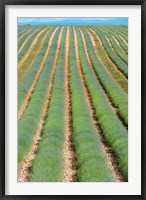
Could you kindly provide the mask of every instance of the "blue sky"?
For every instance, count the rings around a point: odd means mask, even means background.
[[[27,24],[34,25],[55,25],[74,26],[91,25],[128,25],[128,18],[18,18],[18,24],[21,25],[29,25]]]

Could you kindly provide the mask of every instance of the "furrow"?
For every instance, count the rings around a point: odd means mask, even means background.
[[[22,67],[22,65],[28,57],[34,46],[39,38],[44,31],[45,33],[46,28],[47,29],[49,28],[47,27],[44,29],[39,33],[30,47],[29,51],[27,52],[23,58],[19,61],[18,66],[18,71],[19,69],[20,68]],[[19,54],[19,51],[18,52]]]
[[[118,42],[121,48],[122,50],[123,48],[123,50],[127,56],[128,54],[128,47],[127,46],[124,42],[119,35],[119,34],[116,33],[111,30],[110,31],[108,27],[102,27],[102,29],[109,33],[110,33],[110,35],[114,36],[114,37]]]
[[[107,71],[110,73],[113,78],[117,83],[126,95],[128,95],[128,82],[124,75],[123,74],[116,66],[110,58],[107,53],[104,49],[104,48],[100,39],[98,35],[93,32],[92,29],[89,29],[89,31],[87,31],[91,39],[93,45],[95,49],[98,56],[98,58],[102,65],[106,70]]]
[[[33,34],[39,30],[40,29],[37,29],[31,33],[24,41],[18,51],[18,55],[20,53],[26,44],[29,39]]]
[[[50,101],[49,106],[46,117],[45,118],[45,126],[44,124],[42,139],[40,143],[39,151],[36,158],[33,163],[32,171],[30,179],[31,182],[60,182],[62,181],[63,171],[63,166],[64,166],[62,150],[63,150],[65,133],[65,79],[65,75],[64,71],[65,67],[65,50],[66,32],[67,28],[63,27],[64,29],[62,34],[61,43],[59,50],[59,54],[54,78],[53,87]]]
[[[73,138],[73,142],[75,146],[76,151],[78,171],[77,172],[77,178],[79,182],[108,182],[115,181],[111,173],[111,172],[107,166],[106,159],[106,157],[102,149],[101,143],[97,135],[93,122],[86,98],[79,71],[78,66],[77,59],[76,55],[75,40],[73,29],[71,26],[70,31],[70,80],[71,96],[72,110]]]
[[[121,75],[123,79],[127,82],[127,78],[125,76],[121,71],[119,68],[117,68],[116,64],[114,62],[110,57],[106,50],[104,49],[104,51],[106,55],[107,56],[109,61],[111,62],[115,69],[116,71],[117,69],[117,72]],[[89,28],[89,29],[92,33],[93,35],[94,33],[94,37],[98,38],[97,39],[100,43],[100,45],[104,48],[104,46],[99,36],[95,33],[93,29]],[[93,39],[90,33],[88,32],[92,40],[93,40]]]
[[[51,48],[53,39],[56,32],[58,28],[56,28],[54,32],[52,34],[49,41],[47,50],[44,57],[39,69],[33,82],[27,93],[27,94],[19,110],[18,115],[18,121],[22,118],[23,114],[29,103],[31,96],[32,95],[34,91],[39,78],[41,74],[43,69],[49,53],[50,49]]]
[[[100,38],[102,42],[105,49],[112,60],[120,71],[124,74],[127,79],[128,79],[128,65],[114,52],[111,47],[109,43],[108,42],[108,41],[102,32],[103,31],[98,30],[100,29],[94,28],[92,26],[92,28],[94,31]]]
[[[22,60],[25,55],[30,49],[32,44],[36,37],[40,34],[43,29],[41,28],[40,28],[35,32],[33,33],[25,45],[22,50],[18,55],[18,64],[21,60],[21,58]],[[50,28],[51,30],[51,27]]]
[[[128,125],[127,118],[125,118],[125,112],[123,112],[122,106],[128,105],[127,104],[127,98],[122,91],[121,92],[119,87],[118,89],[115,83],[110,76],[104,67],[100,65],[100,70],[96,70],[95,65],[95,63],[93,64],[93,58],[92,60],[88,51],[87,45],[85,39],[85,38],[82,31],[81,30],[81,34],[84,46],[87,59],[94,74],[97,80],[100,84],[103,92],[107,98],[110,104],[112,109],[116,115],[117,117],[126,129],[128,129],[127,123]],[[121,98],[123,102],[117,104],[117,101],[115,97],[115,91],[117,91],[118,97],[120,94],[120,98]],[[109,83],[110,81],[111,87],[112,88],[114,88],[114,93],[111,93],[110,89],[108,89]],[[102,78],[104,74],[104,79],[102,79]],[[103,74],[103,69],[105,69],[104,72]],[[94,60],[95,62],[95,58]],[[105,78],[106,76],[106,80]],[[97,67],[97,64],[96,66]]]
[[[110,38],[103,32],[103,33],[109,44],[111,48],[116,55],[120,57],[121,61],[122,59],[124,63],[127,64],[128,64],[128,59],[127,55],[122,52],[121,48],[118,49],[118,46],[116,42],[113,38],[114,37]]]
[[[32,65],[30,69],[27,73],[27,77],[26,75],[22,82],[18,87],[18,110],[19,110],[29,90],[32,85],[35,78],[43,60],[49,44],[50,38],[56,28],[57,27],[55,27],[50,30],[50,31],[43,34],[40,39],[37,43],[36,45],[40,47],[41,44],[42,46]],[[54,38],[58,38],[58,29],[57,32],[54,37]],[[29,62],[27,62],[27,63],[29,67]],[[24,67],[27,68],[27,65]],[[24,73],[23,69],[22,72],[23,73]]]
[[[114,36],[115,35],[112,35],[113,39],[114,39],[121,50],[124,54],[126,54],[125,50],[122,48],[119,42]]]
[[[36,61],[40,55],[40,52],[41,54],[43,48],[44,48],[46,41],[47,38],[50,33],[51,31],[52,33],[52,29],[46,29],[39,37],[37,42],[36,43],[33,47],[24,63],[22,65],[19,69],[18,72],[18,84],[19,86],[22,85],[22,84],[31,70],[34,66],[34,65],[38,65],[36,63]]]
[[[95,129],[99,139],[100,139],[102,146],[102,148],[107,158],[107,165],[111,171],[112,174],[115,180],[119,182],[123,182],[124,180],[124,178],[119,167],[115,156],[112,150],[107,143],[98,123],[98,120],[96,116],[92,101],[91,97],[88,90],[87,86],[85,82],[84,75],[81,65],[79,53],[78,46],[78,44],[76,32],[75,33],[75,40],[76,50],[76,54],[78,65],[78,67],[81,79],[84,88],[87,104],[88,102],[88,108],[89,106],[90,113],[92,117]],[[89,62],[90,64],[90,60],[88,55],[86,54]]]
[[[110,30],[118,34],[124,39],[127,44],[128,41],[128,37],[126,33],[126,35],[120,31],[119,30],[115,30],[115,29],[116,28],[112,27],[113,28],[109,27]]]
[[[117,159],[117,161],[126,181],[128,178],[128,136],[127,131],[115,114],[112,109],[107,98],[107,97],[103,91],[101,86],[97,80],[93,71],[91,68],[87,58],[86,55],[84,46],[81,41],[81,37],[80,39],[78,34],[79,41],[78,45],[80,54],[80,60],[82,68],[84,74],[85,82],[88,88],[89,93],[92,99],[93,104],[98,122],[103,133],[105,137],[105,139],[108,144],[112,149]]]
[[[120,33],[124,34],[124,36],[127,36],[128,35],[128,31],[125,31],[123,28],[123,27],[118,26],[114,27],[115,26],[111,27]]]
[[[25,35],[33,30],[33,28],[27,31],[18,38],[18,43]]]
[[[58,45],[57,49],[53,66],[50,79],[49,85],[45,101],[43,107],[39,123],[37,130],[37,131],[33,140],[32,146],[31,147],[29,151],[26,155],[24,159],[20,165],[20,171],[18,181],[21,182],[25,182],[29,180],[30,175],[33,161],[35,158],[39,149],[39,143],[41,139],[43,128],[43,127],[45,123],[45,119],[49,105],[50,100],[52,91],[54,78],[57,62],[60,48],[61,40],[63,29],[63,27],[60,33],[58,41]]]
[[[126,40],[125,41],[125,37],[124,39],[120,34],[119,36],[128,47],[128,44]]]
[[[34,32],[37,28],[35,28],[37,27],[33,28],[29,31],[25,33],[27,34],[24,34],[22,38],[20,38],[22,39],[18,41],[18,52],[19,50],[26,39],[30,34]]]
[[[25,28],[21,30],[18,30],[18,38],[27,30]]]
[[[76,159],[75,152],[75,148],[73,144],[73,137],[72,116],[71,100],[70,89],[70,84],[69,63],[69,26],[67,29],[66,43],[66,47],[65,58],[66,58],[65,65],[65,92],[66,100],[65,104],[66,106],[65,111],[66,109],[66,115],[65,120],[66,124],[65,139],[63,152],[64,160],[64,167],[63,178],[63,182],[75,182],[77,181],[76,176],[77,172]]]

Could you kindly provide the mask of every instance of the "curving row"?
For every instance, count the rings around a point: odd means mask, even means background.
[[[126,96],[117,84],[112,78],[110,75],[101,64],[97,56],[94,48],[90,37],[86,30],[83,28],[82,27],[82,32],[85,38],[86,43],[89,54],[91,60],[95,70],[104,88],[108,94],[112,101],[115,106],[116,107],[118,108],[118,112],[120,116],[126,125],[128,125],[128,100]],[[83,45],[81,34],[77,28],[77,30],[79,43]],[[81,48],[83,56],[87,56],[86,55],[84,52],[83,48]]]
[[[19,50],[23,43],[26,39],[26,38],[30,36],[30,34],[31,34],[39,28],[37,26],[35,29],[35,27],[25,32],[21,39],[18,41],[18,50]]]
[[[28,32],[28,28],[26,28],[22,27],[24,28],[19,28],[18,33],[18,40],[27,30]]]
[[[125,94],[127,95],[128,93],[128,82],[124,75],[120,72],[112,61],[108,56],[108,55],[103,46],[101,42],[99,36],[98,38],[95,32],[94,32],[89,28],[86,29],[88,33],[89,34],[92,41],[93,45],[95,49],[96,54],[100,61],[102,65],[103,66],[104,66],[107,71],[112,77],[120,87]]]
[[[122,30],[121,27],[117,27],[111,26],[110,28],[109,26],[109,30],[113,30],[114,32],[118,34],[127,42],[128,42],[128,32],[126,33],[123,32],[123,28]]]
[[[80,59],[83,72],[86,84],[92,99],[93,104],[98,122],[106,140],[108,144],[109,144],[116,156],[120,167],[126,179],[128,178],[128,136],[127,131],[120,121],[119,120],[112,109],[107,98],[103,92],[101,86],[97,81],[95,76],[91,68],[87,58],[86,56],[85,49],[83,43],[79,39],[78,44],[80,55]]]
[[[18,162],[20,163],[24,158],[24,157],[31,146],[33,142],[33,138],[36,133],[38,129],[40,119],[43,107],[46,97],[46,95],[50,81],[51,73],[55,58],[54,58],[58,45],[57,41],[61,30],[61,28],[59,28],[55,38],[49,54],[45,64],[42,72],[35,88],[34,92],[31,97],[29,104],[24,113],[23,118],[19,121],[18,126]],[[47,47],[48,40],[47,39],[46,46]],[[28,90],[25,87],[26,91]],[[28,88],[28,85],[24,85],[27,86]]]
[[[73,28],[70,28],[70,89],[71,93],[72,113],[73,136],[73,139],[76,150],[77,164],[79,168],[78,174],[78,178],[80,182],[106,182],[114,181],[110,171],[107,166],[105,154],[103,152],[100,140],[99,139],[96,130],[93,124],[93,120],[90,113],[88,105],[86,100],[84,88],[81,80],[81,76],[79,72],[77,60],[78,58],[76,52],[75,45]]]
[[[56,28],[57,27],[55,27],[51,29],[48,33],[44,41],[43,45],[33,63],[28,73],[27,74],[27,75],[19,86],[18,89],[18,109],[19,109],[23,102],[28,92],[28,91],[32,84],[38,71],[48,47],[49,40],[52,34]],[[58,30],[55,36],[54,40],[57,40],[59,34],[59,30]]]
[[[113,61],[116,65],[119,70],[127,77],[128,77],[128,67],[126,63],[113,51],[106,38],[102,32],[103,31],[101,31],[97,28],[93,28],[92,26],[92,28],[100,38],[103,44],[103,45],[109,56]]]
[[[103,33],[108,39],[112,46],[114,50],[117,54],[118,55],[119,55],[122,60],[127,64],[128,64],[128,58],[127,54],[124,53],[118,45],[115,40],[109,32],[104,30],[100,28],[100,29]]]
[[[43,30],[41,29],[36,29],[38,30],[34,31],[26,43],[21,51],[21,52],[18,53],[18,62],[21,60],[29,49],[34,39],[38,34],[39,33]]]
[[[30,179],[30,181],[39,182],[58,182],[62,180],[63,165],[63,161],[62,152],[64,142],[65,122],[65,83],[64,85],[65,79],[65,75],[64,71],[65,65],[65,45],[66,33],[67,29],[65,28],[63,31],[62,35],[60,48],[56,67],[53,84],[52,92],[48,110],[45,121],[45,125],[43,128],[43,133],[42,138],[40,142],[39,149],[39,151],[33,163],[32,171]]]
[[[128,46],[122,39],[119,35],[120,34],[115,33],[111,28],[109,31],[109,27],[102,27],[102,31],[103,30],[107,31],[116,38],[119,43],[121,47],[125,52],[127,55],[128,53]]]

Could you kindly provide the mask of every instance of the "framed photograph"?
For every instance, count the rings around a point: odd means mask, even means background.
[[[0,2],[1,26],[0,36],[1,52],[1,87],[0,91],[1,96],[0,111],[1,118],[0,151],[0,199],[35,198],[60,198],[65,195],[70,196],[82,195],[95,196],[100,199],[146,199],[145,190],[145,128],[146,99],[145,90],[146,81],[145,76],[146,30],[146,2],[142,0],[113,1],[102,0],[87,2],[69,2],[47,1],[26,1],[9,0]]]

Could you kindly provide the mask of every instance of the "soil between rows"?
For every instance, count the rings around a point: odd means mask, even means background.
[[[78,43],[77,36],[75,31],[74,29],[75,37],[76,55],[78,64],[78,68],[80,73],[81,79],[84,89],[86,97],[86,101],[87,101],[90,112],[93,120],[94,126],[96,130],[98,136],[101,142],[103,150],[105,153],[107,157],[107,165],[111,171],[116,181],[120,182],[124,182],[124,178],[119,167],[115,156],[113,152],[106,142],[106,141],[102,132],[101,131],[97,121],[98,121],[96,117],[94,108],[93,106],[91,97],[87,86],[85,82],[84,75],[80,61],[80,59],[78,49]],[[87,49],[86,50],[87,52]]]
[[[92,62],[90,58],[90,55],[89,55],[85,39],[83,34],[81,30],[80,29],[82,37],[83,38],[84,46],[86,53],[87,58],[91,68],[97,80],[101,87],[103,92],[107,98],[112,109],[116,115],[119,120],[128,131],[128,127],[121,118],[118,112],[118,110],[113,103],[110,96],[109,96],[100,80],[100,78],[99,78],[97,73]],[[106,68],[105,70],[107,71]]]
[[[72,134],[73,134],[72,125],[72,118],[71,101],[70,86],[69,63],[69,28],[67,28],[66,44],[65,63],[65,79],[66,111],[65,109],[66,115],[65,119],[66,123],[66,127],[65,140],[63,154],[65,161],[64,163],[63,182],[76,182],[78,181],[76,177],[78,170],[79,170],[76,165],[75,146],[74,148]],[[58,58],[63,28],[60,33],[58,41],[58,45],[55,57],[53,68],[51,74],[51,79],[49,85],[47,95],[44,104],[37,132],[33,140],[33,143],[28,153],[23,161],[19,166],[19,182],[24,182],[28,181],[31,174],[32,163],[36,156],[39,150],[39,143],[41,139],[43,127],[45,123],[45,117],[48,109],[52,91],[55,72]],[[107,143],[98,123],[98,119],[96,118],[95,111],[89,91],[85,81],[84,74],[82,69],[78,47],[78,41],[75,29],[74,28],[75,38],[75,46],[79,72],[80,74],[86,97],[86,101],[87,101],[91,116],[92,116],[94,126],[102,144],[103,151],[105,152],[107,159],[107,165],[116,181],[121,182],[125,181],[121,171],[118,165],[116,157],[113,152],[111,148]],[[35,79],[28,93],[28,96],[23,103],[23,107],[19,110],[21,111],[18,115],[20,120],[28,105],[38,80],[42,71],[50,50],[51,46],[51,41],[45,55],[43,61]],[[98,77],[96,73],[93,65],[90,58],[83,33],[81,31],[87,58],[97,80],[101,86],[109,101],[112,108],[117,115],[120,121],[121,120],[118,115],[117,111],[110,99]],[[53,41],[53,36],[51,36],[51,37]]]
[[[53,39],[55,34],[57,30],[57,27],[54,32],[52,34],[49,41],[47,50],[44,57],[39,69],[35,78],[32,84],[32,85],[29,90],[19,110],[18,115],[18,122],[21,119],[25,111],[25,110],[29,104],[29,102],[34,91],[39,78],[44,67],[46,61],[49,54],[50,48],[51,48]]]
[[[51,73],[51,77],[45,102],[44,103],[42,113],[40,119],[40,120],[36,134],[34,138],[33,143],[29,151],[20,165],[19,170],[20,171],[18,181],[20,182],[24,182],[28,181],[31,174],[32,162],[35,158],[39,149],[39,142],[41,139],[43,127],[45,123],[45,120],[44,120],[48,109],[51,96],[53,85],[54,77],[57,63],[59,52],[61,42],[61,38],[63,30],[63,27],[60,33],[58,41],[58,45],[55,57],[53,68]]]

